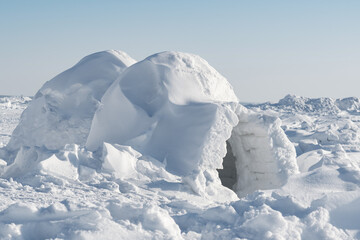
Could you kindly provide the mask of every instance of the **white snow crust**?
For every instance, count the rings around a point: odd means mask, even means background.
[[[195,55],[175,52],[165,52],[153,55],[137,63],[124,53],[116,51],[95,53],[85,58],[76,65],[45,84],[34,98],[0,96],[0,145],[5,147],[0,149],[0,239],[261,239],[360,239],[360,201],[360,157],[359,98],[336,99],[325,98],[313,99],[290,95],[276,103],[240,105],[229,83],[204,60]],[[22,110],[28,107],[20,117]]]

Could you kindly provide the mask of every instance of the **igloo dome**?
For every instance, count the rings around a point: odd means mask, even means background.
[[[95,114],[86,146],[93,151],[101,147],[103,142],[113,143],[130,146],[142,153],[153,157],[166,163],[168,170],[174,173],[186,175],[202,167],[206,168],[213,164],[212,168],[220,167],[222,162],[213,161],[209,158],[221,158],[225,151],[225,140],[229,138],[231,130],[238,123],[234,110],[238,101],[230,85],[225,78],[214,69],[204,60],[196,55],[173,52],[163,52],[149,57],[127,69],[118,80],[114,82],[104,95],[101,108]]]

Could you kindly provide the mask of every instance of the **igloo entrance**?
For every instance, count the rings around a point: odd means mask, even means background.
[[[289,174],[297,172],[296,158],[295,151],[293,146],[284,133],[281,128],[281,122],[276,118],[262,115],[250,114],[243,118],[239,117],[239,124],[232,130],[231,137],[226,142],[227,153],[223,160],[223,169],[217,169],[222,185],[231,189],[236,192],[239,196],[243,196],[254,191],[259,190],[271,189],[281,187],[287,180]]]
[[[217,169],[222,185],[228,188],[233,190],[233,186],[234,186],[237,180],[237,174],[235,162],[235,157],[232,151],[231,145],[230,145],[228,141],[226,141],[226,147],[227,151],[226,155],[223,159],[223,169]]]

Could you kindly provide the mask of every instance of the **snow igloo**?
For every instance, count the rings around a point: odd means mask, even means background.
[[[153,55],[137,63],[126,54],[116,51],[107,51],[88,56],[78,64],[44,85],[36,95],[33,101],[23,114],[19,125],[16,129],[7,148],[9,152],[16,152],[22,147],[43,149],[54,151],[59,150],[67,143],[76,143],[95,153],[100,152],[109,144],[129,147],[144,156],[149,156],[163,163],[168,172],[181,177],[198,195],[219,195],[231,189],[241,197],[258,189],[268,189],[280,187],[286,182],[289,175],[297,172],[295,149],[282,130],[280,119],[252,112],[240,105],[237,97],[228,81],[203,59],[196,55],[177,52],[164,52]],[[116,161],[123,161],[120,156]]]

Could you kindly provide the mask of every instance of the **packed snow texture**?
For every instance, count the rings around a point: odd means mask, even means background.
[[[289,95],[277,103],[240,105],[229,83],[204,60],[195,55],[173,52],[155,54],[137,63],[124,53],[115,50],[90,55],[43,86],[33,100],[22,97],[0,97],[0,137],[2,147],[8,143],[10,131],[15,130],[8,145],[0,150],[0,239],[261,239],[360,239],[360,234],[360,197],[359,100],[355,98],[333,100],[328,98],[312,99]],[[21,118],[20,113],[28,105]]]

